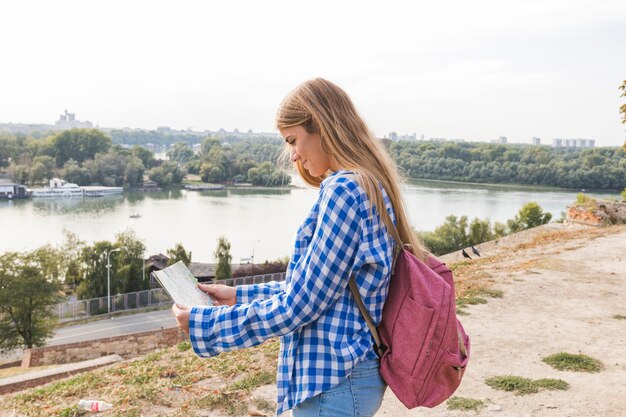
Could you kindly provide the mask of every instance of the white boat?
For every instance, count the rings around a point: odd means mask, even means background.
[[[122,194],[123,192],[123,187],[117,187],[95,186],[85,186],[81,187],[84,191],[84,197],[98,197],[111,195]]]
[[[42,197],[98,197],[123,193],[123,187],[86,186],[84,188],[73,183],[69,183],[64,180],[56,178],[50,179],[50,186],[31,190],[31,196],[35,198]]]
[[[63,180],[56,178],[52,178],[49,183],[49,187],[39,188],[31,190],[31,195],[33,198],[46,197],[83,197],[83,189],[76,184],[67,182]]]

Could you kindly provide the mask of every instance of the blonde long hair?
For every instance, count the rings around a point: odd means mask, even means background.
[[[396,227],[403,244],[411,245],[411,250],[417,258],[425,259],[427,252],[411,228],[404,206],[399,188],[400,178],[395,165],[381,141],[375,139],[358,113],[348,95],[338,86],[322,78],[316,78],[302,83],[283,100],[277,112],[276,123],[278,130],[300,125],[309,133],[320,133],[322,148],[327,154],[332,155],[340,167],[354,172],[357,180],[377,209],[385,207],[382,193],[378,185],[382,185],[391,201],[396,219]],[[319,177],[311,176],[298,159],[295,164],[299,175],[308,185],[318,188],[326,175]],[[392,230],[391,218],[378,210],[388,230]]]

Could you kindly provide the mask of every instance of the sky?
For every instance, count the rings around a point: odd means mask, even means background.
[[[399,134],[487,141],[506,135],[509,142],[529,143],[532,137],[540,137],[546,145],[554,138],[594,138],[597,146],[619,146],[626,136],[618,110],[624,101],[618,88],[626,78],[626,1],[621,0],[327,1],[261,1],[234,0],[220,1],[66,0],[46,1],[23,0],[0,2],[0,123],[53,123],[65,109],[101,127],[153,129],[161,125],[177,129],[261,131],[274,133],[274,115],[282,99],[301,82],[314,77],[328,78],[346,90],[374,133],[381,138],[393,130]]]

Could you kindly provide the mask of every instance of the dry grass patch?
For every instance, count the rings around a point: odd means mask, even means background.
[[[485,407],[485,404],[482,400],[462,397],[457,397],[455,396],[446,401],[447,408],[450,410],[473,411],[477,411]]]
[[[538,392],[540,389],[555,390],[566,390],[570,387],[568,383],[559,379],[544,379],[534,380],[517,376],[497,376],[486,379],[485,383],[489,386],[497,390],[513,392],[520,396]]]
[[[547,364],[558,370],[566,371],[587,372],[593,373],[598,372],[604,368],[603,364],[598,360],[583,354],[571,354],[562,352],[543,358],[542,361]]]
[[[247,409],[251,390],[261,385],[274,383],[279,345],[278,340],[273,339],[257,347],[224,354],[211,358],[198,358],[185,342],[171,348],[155,352],[138,359],[124,362],[11,395],[6,395],[0,405],[0,414],[16,411],[16,416],[68,416],[81,415],[75,406],[81,398],[100,399],[114,404],[114,415],[124,416],[141,415],[158,415],[195,416],[197,411],[207,407],[211,404],[227,413],[239,409],[235,402],[243,404]],[[228,405],[228,399],[232,400],[233,405]],[[211,381],[204,386],[202,381]]]

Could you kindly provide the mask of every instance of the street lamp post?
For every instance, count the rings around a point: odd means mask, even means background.
[[[113,252],[119,252],[122,250],[118,248],[117,249],[113,249],[108,251],[107,254],[107,266],[106,264],[107,270],[107,309],[109,316],[111,311],[110,292],[110,280],[111,282],[110,273],[110,266],[111,268],[110,259],[110,254]]]
[[[252,248],[251,263],[254,264],[254,251],[255,243],[260,242],[260,240],[254,240],[253,243]]]

